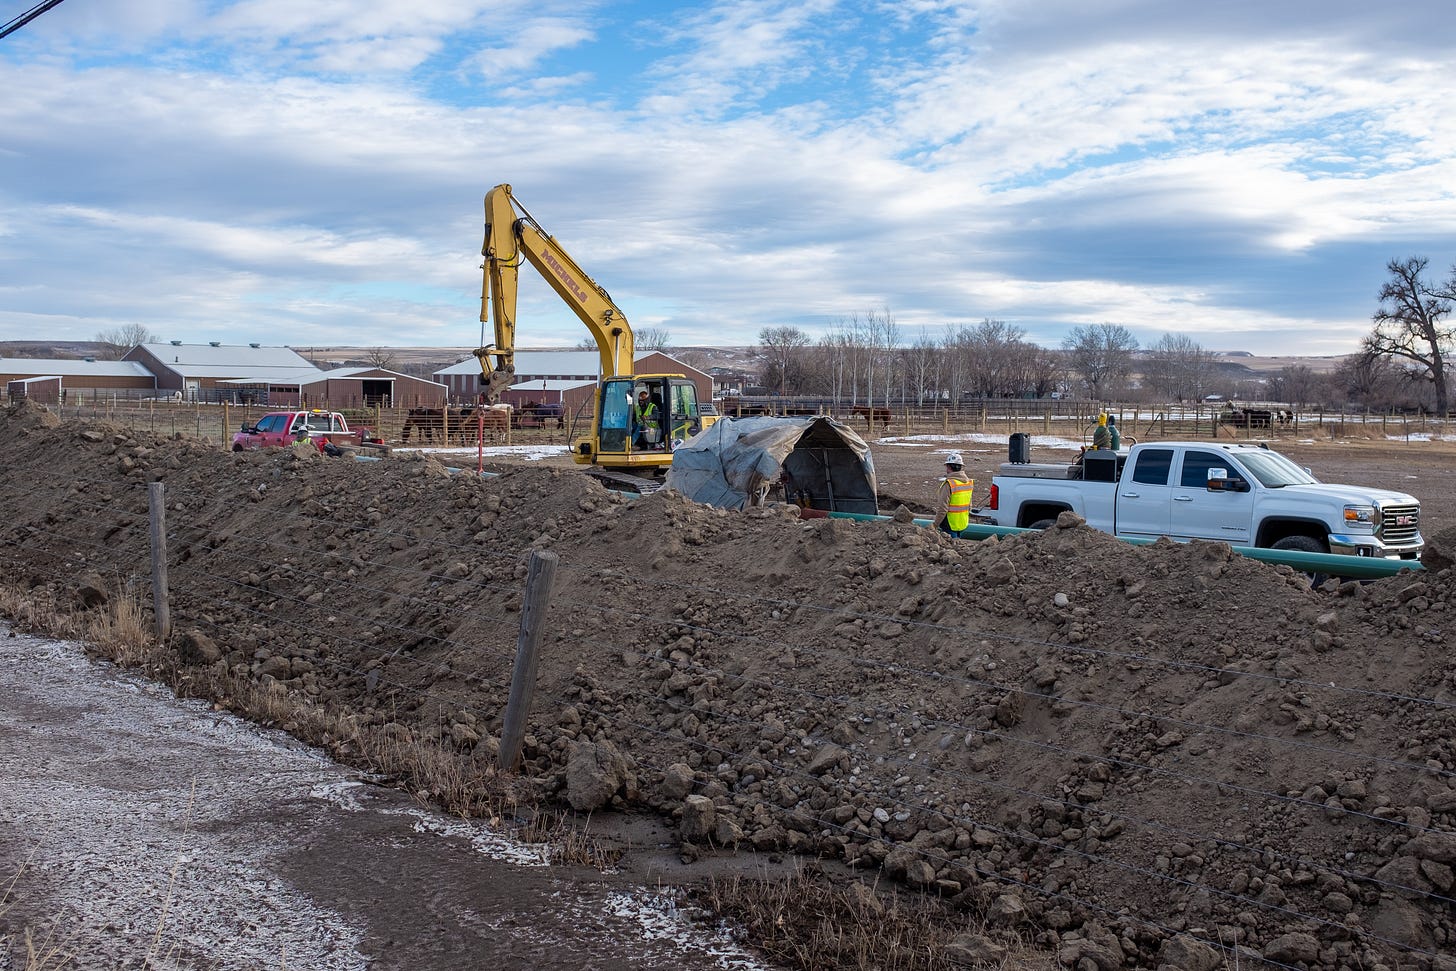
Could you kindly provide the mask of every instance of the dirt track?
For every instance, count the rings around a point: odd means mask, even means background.
[[[953,899],[973,923],[1022,934],[1076,967],[1213,966],[1258,960],[1305,967],[1453,967],[1452,866],[1456,864],[1456,669],[1449,656],[1452,571],[1312,592],[1292,572],[1240,559],[1217,544],[1130,546],[1081,527],[983,544],[959,543],[906,523],[801,522],[787,510],[740,514],[698,508],[666,493],[628,502],[577,476],[535,465],[488,480],[451,475],[430,460],[356,466],[288,452],[236,456],[93,424],[56,426],[26,408],[8,415],[1,446],[8,471],[43,487],[0,499],[0,550],[10,574],[67,606],[124,583],[145,561],[145,481],[167,482],[179,651],[198,664],[280,684],[376,724],[457,749],[487,753],[495,743],[528,548],[551,548],[562,557],[525,768],[544,797],[584,809],[649,808],[684,826],[692,855],[735,846],[833,857]],[[1428,503],[1428,534],[1453,521],[1446,444],[1396,453],[1410,490]],[[1377,454],[1322,445],[1288,450],[1325,478],[1394,485]],[[940,460],[933,443],[911,458],[876,449],[883,489],[928,501]],[[971,462],[979,480],[1003,452],[989,443]]]
[[[503,967],[637,969],[759,968],[732,942],[707,936],[623,876],[546,863],[546,847],[514,844],[483,827],[431,811],[403,792],[370,784],[279,732],[262,729],[86,659],[74,644],[10,635],[0,626],[0,768],[7,782],[0,789],[0,887],[24,865],[0,915],[0,968],[12,968],[5,930],[29,926],[71,958],[64,966],[83,970],[128,967],[238,969],[297,967],[317,971],[364,969],[474,969],[491,962]]]

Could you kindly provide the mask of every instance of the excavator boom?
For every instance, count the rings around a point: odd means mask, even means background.
[[[480,320],[493,323],[495,342],[474,351],[483,372],[485,399],[493,404],[515,381],[516,316],[518,276],[522,261],[534,267],[591,332],[600,356],[600,378],[594,394],[591,423],[570,447],[574,462],[593,466],[593,473],[609,473],[616,476],[660,473],[670,466],[674,449],[717,419],[711,402],[699,403],[695,381],[680,373],[637,374],[633,335],[625,314],[513,196],[510,184],[500,184],[486,194],[483,276]]]
[[[493,402],[513,382],[518,272],[522,257],[531,264],[587,327],[598,347],[602,375],[632,375],[634,367],[634,346],[631,328],[624,313],[617,307],[606,290],[595,283],[514,197],[508,183],[492,188],[485,197],[484,269],[480,320],[493,322],[495,343],[475,350],[485,381],[487,399]]]

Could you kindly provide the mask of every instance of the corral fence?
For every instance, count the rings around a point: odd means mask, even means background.
[[[1124,440],[1227,439],[1270,440],[1328,437],[1406,438],[1456,436],[1456,422],[1429,414],[1297,407],[1287,404],[1100,404],[1092,400],[984,399],[951,403],[893,402],[871,406],[832,398],[776,396],[719,400],[716,404],[721,415],[829,416],[842,421],[870,440],[889,437],[1039,434],[1088,444],[1100,409],[1114,416]],[[236,431],[277,408],[265,405],[97,395],[48,404],[63,417],[103,418],[153,433],[205,436],[226,445]],[[517,411],[509,429],[484,427],[486,444],[565,444],[584,431],[591,418],[589,406],[581,412],[547,420]],[[338,407],[352,426],[368,427],[389,444],[404,443],[409,407]],[[464,405],[441,409],[427,444],[476,444],[479,426]],[[414,433],[407,444],[418,444],[421,435]]]

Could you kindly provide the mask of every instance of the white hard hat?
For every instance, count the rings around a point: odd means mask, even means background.
[[[945,464],[950,465],[963,465],[961,453],[952,451],[946,457]]]

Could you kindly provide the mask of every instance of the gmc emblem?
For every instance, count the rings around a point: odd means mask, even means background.
[[[1410,515],[1397,515],[1395,519],[1395,524],[1401,526],[1408,526],[1414,524],[1414,517]]]

